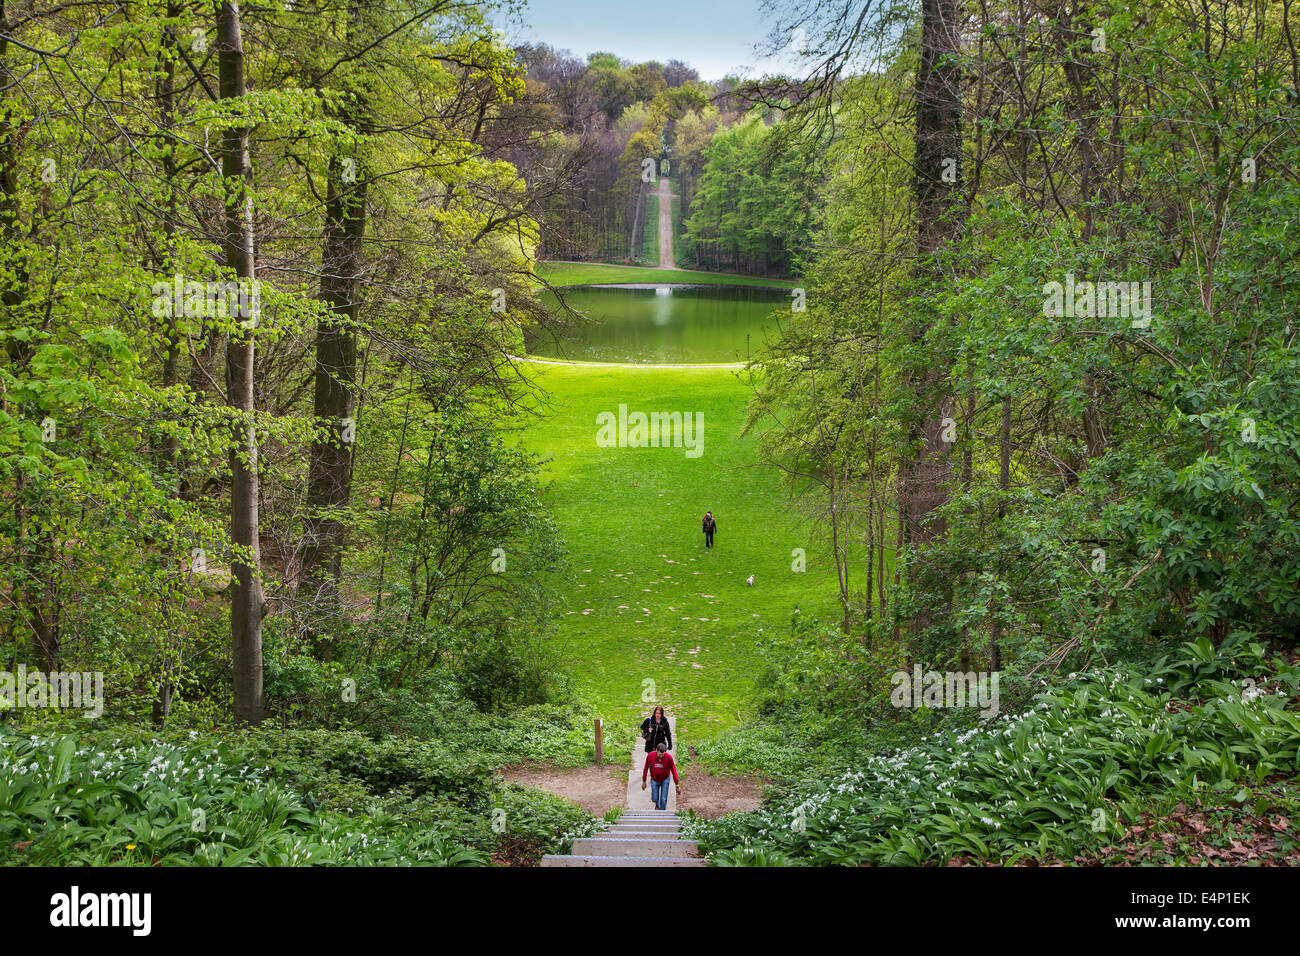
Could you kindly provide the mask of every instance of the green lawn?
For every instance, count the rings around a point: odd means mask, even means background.
[[[654,195],[647,195],[645,207],[640,258],[647,266],[659,266],[658,231],[658,197]]]
[[[551,395],[545,419],[527,429],[527,445],[550,459],[548,498],[566,539],[572,570],[559,636],[583,703],[597,707],[607,720],[636,720],[651,708],[641,698],[648,679],[671,714],[679,713],[692,743],[709,738],[743,720],[758,660],[754,643],[760,628],[786,628],[792,609],[836,620],[834,569],[826,552],[809,544],[809,529],[787,510],[774,472],[754,466],[755,438],[738,439],[749,388],[730,370],[531,366],[530,371]],[[703,454],[689,459],[682,448],[598,448],[596,415],[604,410],[617,414],[620,402],[632,410],[704,413]],[[699,520],[707,509],[714,512],[719,528],[714,551],[705,551]],[[792,548],[807,548],[807,572],[792,572]]]
[[[771,279],[729,274],[687,270],[673,270],[600,263],[570,262],[537,262],[536,267],[537,274],[553,285],[562,286],[596,284],[647,283],[663,282],[738,285],[790,288],[797,284],[791,280]]]

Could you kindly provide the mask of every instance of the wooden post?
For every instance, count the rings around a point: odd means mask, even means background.
[[[601,718],[596,718],[594,722],[595,762],[598,764],[603,763],[603,724]]]

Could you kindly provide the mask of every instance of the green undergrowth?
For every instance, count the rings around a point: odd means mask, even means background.
[[[0,865],[470,865],[534,863],[543,852],[566,852],[574,837],[592,832],[599,823],[573,803],[545,792],[505,783],[497,771],[503,765],[535,758],[563,766],[591,761],[590,719],[580,710],[546,705],[466,722],[438,741],[395,736],[377,740],[351,730],[267,729],[215,736],[179,731],[161,733],[111,726],[22,733],[0,729]],[[614,732],[611,743],[622,753],[632,745]]]
[[[1146,814],[1161,820],[1188,806],[1247,806],[1268,813],[1267,795],[1278,779],[1294,778],[1300,766],[1300,715],[1296,709],[1300,667],[1240,637],[1216,647],[1203,637],[1146,666],[1127,664],[1072,677],[1034,699],[1024,711],[995,719],[985,726],[929,735],[914,746],[878,753],[841,772],[773,788],[760,811],[731,815],[712,822],[691,817],[685,827],[716,865],[896,865],[943,864],[954,858],[1003,863],[1101,858],[1128,842]]]

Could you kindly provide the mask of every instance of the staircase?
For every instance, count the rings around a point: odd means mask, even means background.
[[[699,857],[697,841],[682,839],[679,834],[680,821],[676,813],[652,810],[624,810],[613,827],[591,837],[574,839],[570,855],[545,855],[540,862],[541,867],[591,867],[614,866],[622,867],[705,866],[705,860]]]
[[[649,791],[641,790],[646,756],[642,744],[638,742],[631,755],[627,786],[626,806],[615,825],[591,837],[574,839],[570,855],[544,855],[539,865],[546,867],[601,867],[605,866],[638,867],[680,866],[701,867],[707,864],[699,857],[697,841],[681,839],[680,822],[676,812],[676,786],[669,786],[666,810],[645,809],[635,810],[630,807],[651,805]],[[675,729],[676,743],[680,748],[681,724],[679,720]]]

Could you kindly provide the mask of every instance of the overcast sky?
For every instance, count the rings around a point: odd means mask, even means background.
[[[583,61],[590,52],[607,51],[634,62],[680,58],[698,70],[703,80],[712,80],[749,70],[759,73],[781,69],[781,62],[759,60],[754,46],[765,40],[771,25],[762,19],[758,0],[558,0],[530,0],[523,13],[524,26],[512,25],[506,32],[510,43],[543,42],[559,49],[568,49]]]

